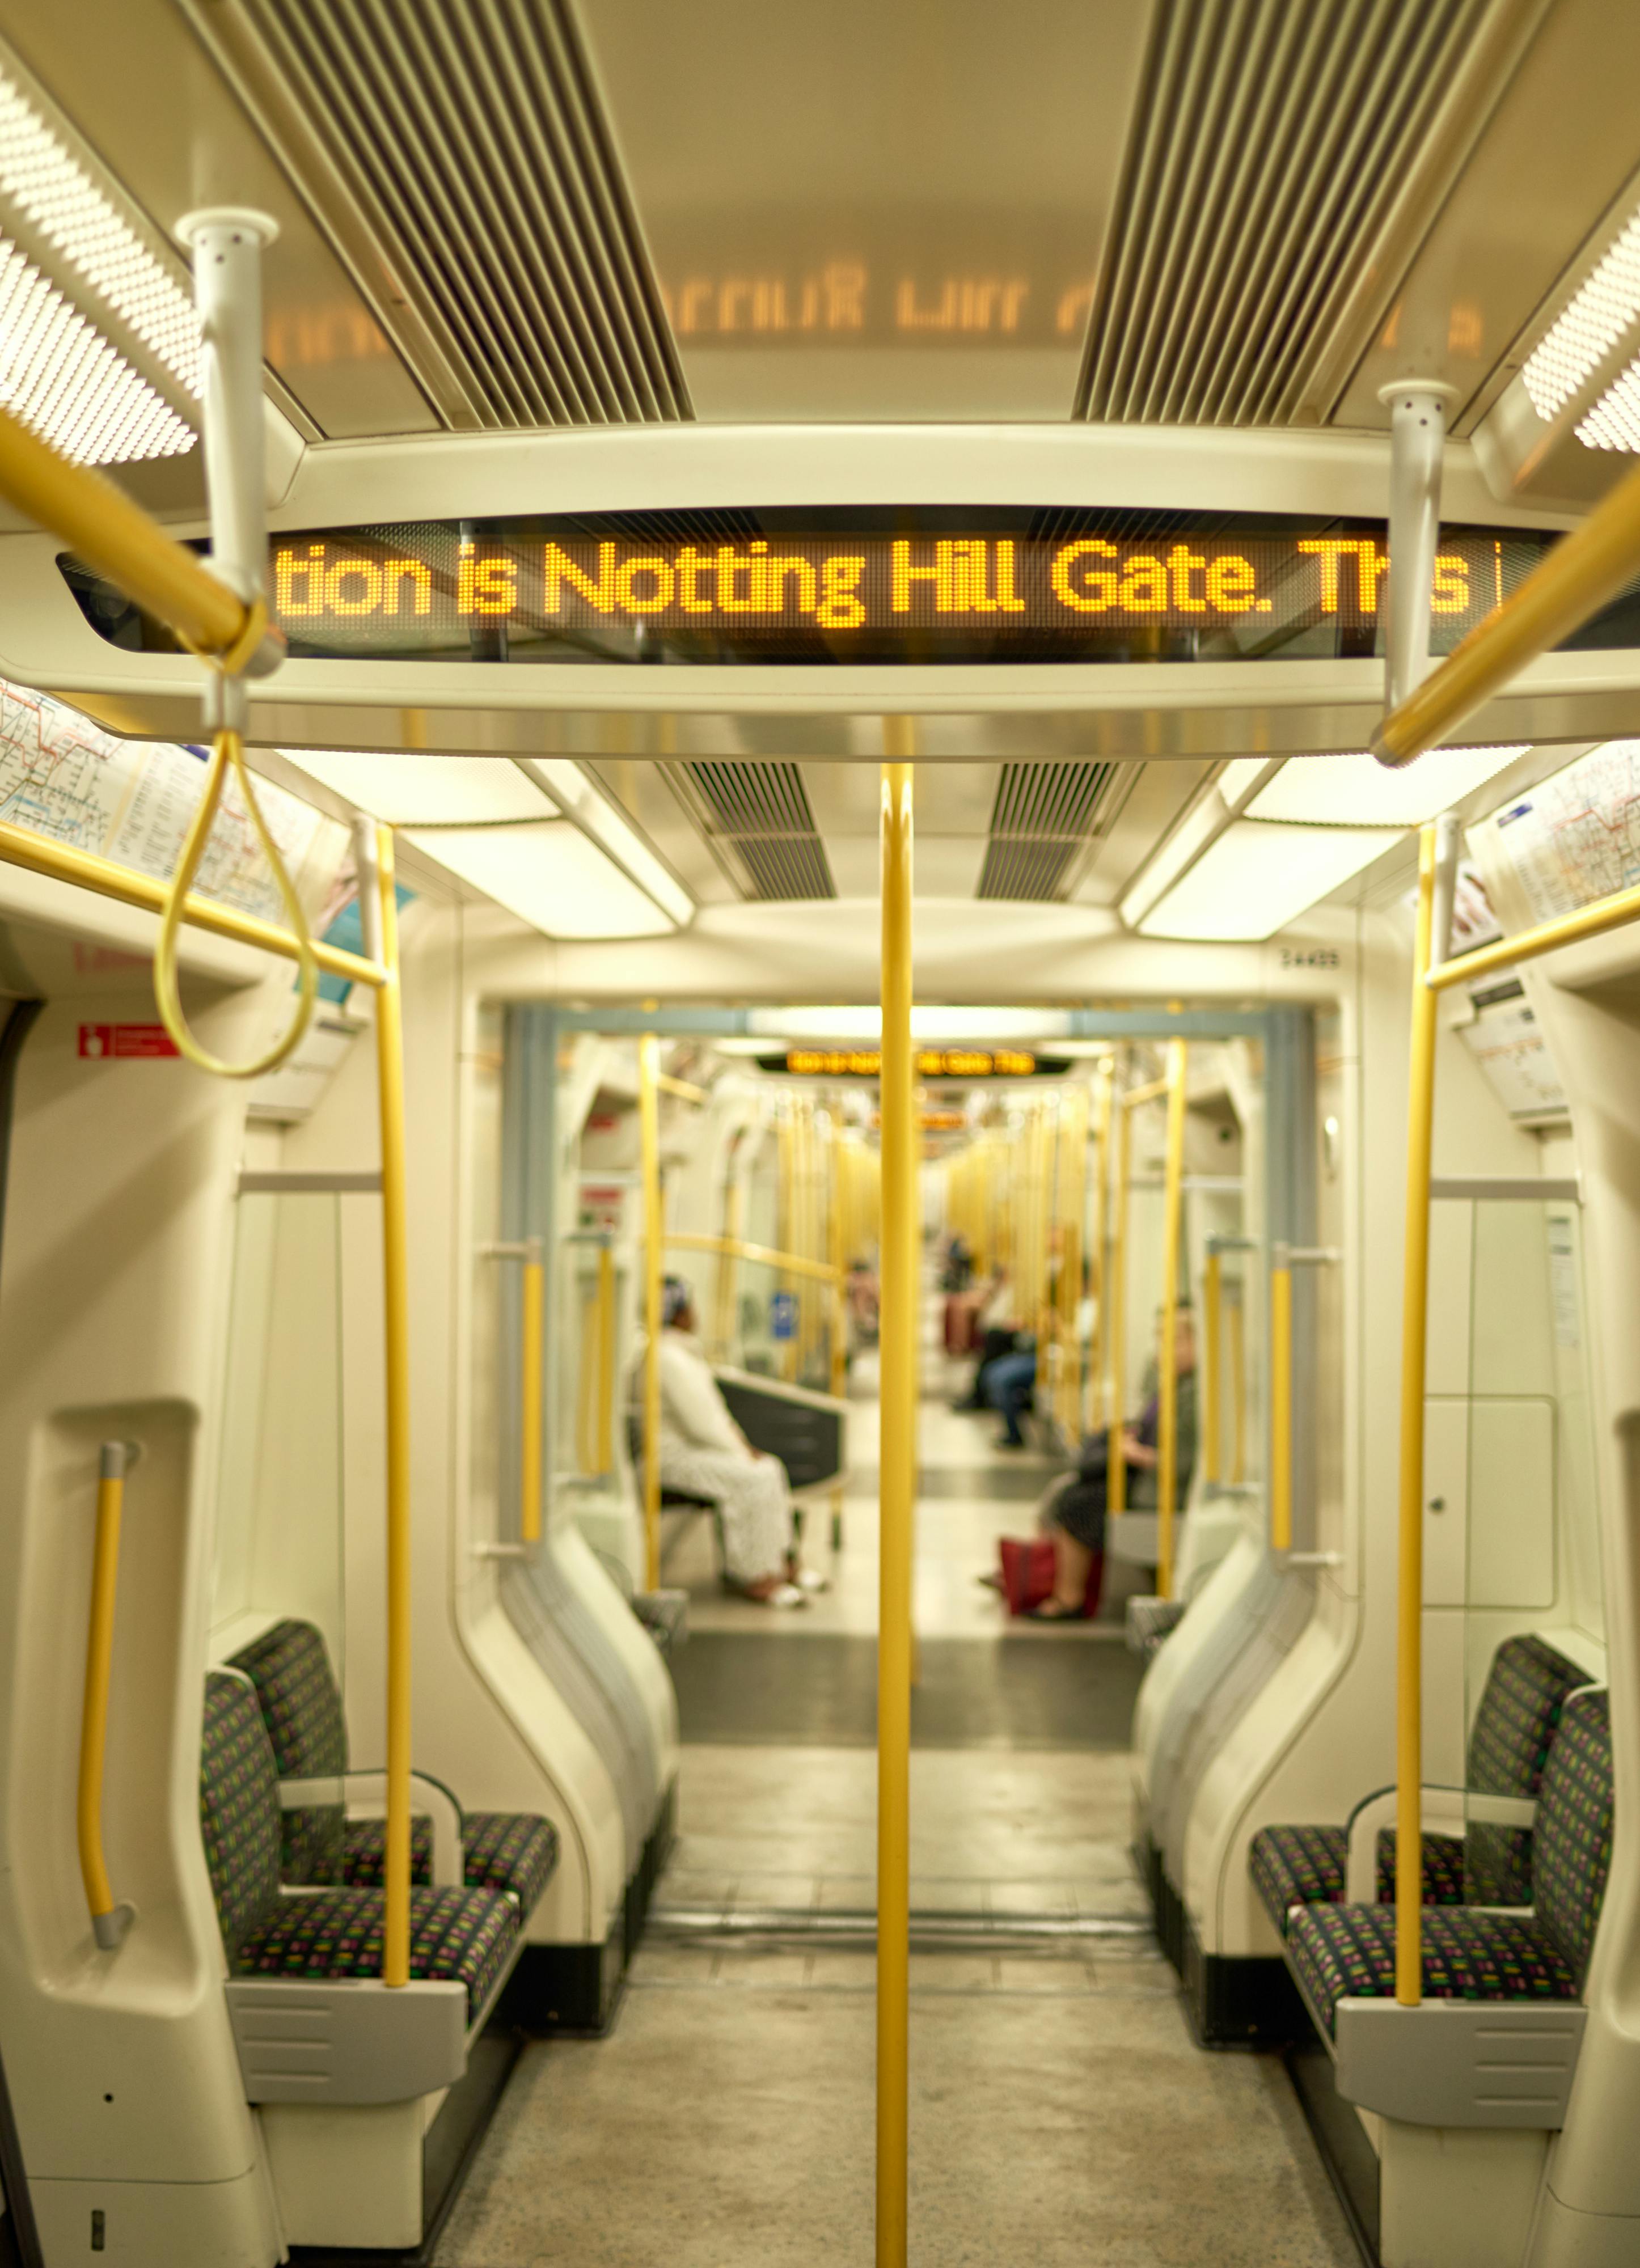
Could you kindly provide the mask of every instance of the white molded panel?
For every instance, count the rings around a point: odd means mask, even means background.
[[[1424,1598],[1426,1605],[1459,1608],[1466,1603],[1467,1506],[1470,1406],[1466,1399],[1431,1399],[1426,1403],[1423,1539],[1424,1546]]]
[[[1468,1602],[1475,1608],[1550,1608],[1555,1599],[1555,1430],[1553,1405],[1547,1400],[1478,1401],[1474,1407],[1470,1453],[1470,1491],[1473,1506],[1469,1543]]]

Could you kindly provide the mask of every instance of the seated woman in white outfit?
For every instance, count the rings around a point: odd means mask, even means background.
[[[792,1502],[786,1469],[777,1458],[754,1449],[733,1418],[697,1337],[690,1287],[670,1277],[664,1285],[660,1353],[661,1412],[660,1461],[661,1485],[713,1499],[720,1506],[727,1577],[736,1590],[757,1602],[783,1609],[805,1603],[807,1590],[821,1587],[816,1580],[798,1578]]]

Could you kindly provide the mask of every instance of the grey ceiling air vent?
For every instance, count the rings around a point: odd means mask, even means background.
[[[1377,329],[1431,218],[1479,135],[1541,10],[1533,0],[1161,0],[1090,325],[1077,414],[1102,422],[1279,424],[1329,416],[1354,364]]]
[[[787,762],[751,762],[706,761],[683,762],[674,769],[689,790],[685,799],[720,858],[727,852],[752,898],[771,901],[833,898],[837,891],[797,763]]]
[[[977,896],[984,900],[1050,901],[1060,895],[1077,856],[1109,821],[1124,767],[1111,763],[1008,762],[1002,767]]]
[[[451,423],[501,429],[678,420],[691,416],[685,385],[615,150],[566,0],[477,0],[430,6],[423,0],[233,0],[230,7],[194,10],[206,36],[230,65],[321,217]]]

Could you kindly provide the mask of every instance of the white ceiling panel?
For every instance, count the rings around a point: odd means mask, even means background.
[[[987,846],[983,837],[932,836],[919,828],[915,836],[913,857],[915,895],[919,900],[951,897],[974,898]],[[875,837],[825,838],[826,853],[839,898],[876,897],[879,893],[880,842]]]
[[[704,419],[1064,418],[1072,406],[1092,293],[1149,32],[1150,9],[1112,0],[1018,0],[1002,14],[976,0],[890,6],[842,0],[822,11],[720,0],[663,10],[648,0],[584,0],[582,17],[698,416]]]

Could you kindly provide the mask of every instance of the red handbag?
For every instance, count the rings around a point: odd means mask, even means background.
[[[1054,1585],[1055,1551],[1052,1537],[1021,1539],[1005,1537],[1000,1540],[1001,1588],[1011,1616],[1026,1616],[1051,1595]],[[1083,1603],[1084,1616],[1096,1615],[1102,1590],[1104,1556],[1096,1552],[1090,1566]]]

